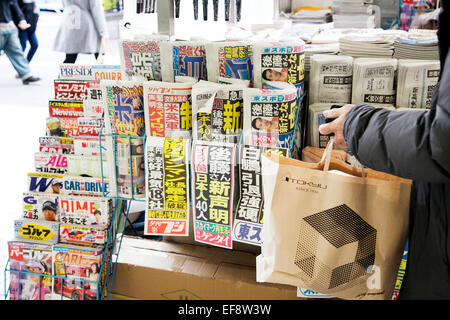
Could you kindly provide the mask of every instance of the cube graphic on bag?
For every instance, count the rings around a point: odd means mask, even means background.
[[[299,237],[294,263],[300,270],[299,276],[307,277],[309,281],[315,276],[320,280],[319,286],[326,289],[331,289],[351,283],[351,281],[367,274],[367,269],[374,265],[377,230],[372,227],[347,205],[343,204],[305,217],[301,219]],[[327,246],[327,250],[318,250]]]

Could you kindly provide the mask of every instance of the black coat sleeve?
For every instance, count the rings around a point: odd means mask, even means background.
[[[433,98],[431,107],[429,111],[392,111],[380,108],[376,108],[366,105],[356,105],[347,115],[344,126],[344,136],[350,152],[364,165],[375,170],[382,171],[402,177],[426,182],[443,183],[450,183],[450,63],[445,65],[440,82],[436,87]]]

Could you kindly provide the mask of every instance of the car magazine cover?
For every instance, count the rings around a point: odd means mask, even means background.
[[[53,295],[54,299],[71,300],[97,300],[99,296],[99,284],[102,285],[102,277],[100,276],[103,254],[103,250],[99,248],[91,248],[73,245],[58,244],[54,246],[52,251],[54,267],[54,275],[56,276],[53,280]]]
[[[192,103],[191,94],[193,82],[173,83],[157,81],[144,82],[144,105],[146,133],[147,137],[154,136],[163,137],[182,138],[189,139],[191,135],[192,125]]]
[[[61,223],[59,226],[59,243],[65,243],[79,245],[91,246],[96,245],[105,245],[107,241],[108,228],[104,226],[98,225],[87,226]]]
[[[96,225],[101,226],[109,226],[111,220],[113,208],[112,199],[101,197],[76,196],[62,195],[59,198],[59,202],[60,222],[64,224],[74,224],[84,226],[92,226]]]
[[[249,145],[276,147],[290,149],[294,139],[294,132],[296,121],[298,108],[297,91],[293,85],[285,84],[285,88],[278,90],[271,90],[252,88],[244,88],[244,124],[243,143]]]
[[[207,81],[201,81],[192,86],[192,96],[193,106],[192,110],[193,124],[193,139],[207,141],[213,141],[234,143],[238,143],[243,127],[243,118],[244,114],[243,105],[243,91],[246,86],[242,84],[219,84]]]
[[[288,83],[293,85],[297,88],[299,97],[304,93],[304,74],[305,52],[305,43],[300,40],[289,42],[262,42],[253,44],[254,79],[256,88],[271,89],[277,89],[281,83]]]
[[[163,137],[150,137],[147,138],[146,157],[146,188],[147,192],[146,203],[146,209],[144,231],[144,235],[188,236],[189,232],[189,171],[189,156],[190,144],[188,139]]]
[[[28,173],[27,177],[28,179],[28,183],[27,191],[35,193],[57,194],[72,195],[80,195],[101,196],[109,194],[109,180],[105,179],[97,178],[77,176],[61,175],[41,173]]]
[[[227,84],[234,83],[242,83],[248,86],[252,86],[253,80],[252,46],[244,43],[235,41],[222,42],[211,42],[206,44],[206,49],[208,81]]]
[[[188,41],[167,41],[160,44],[162,69],[162,81],[169,82],[175,82],[176,77],[181,76],[191,77],[197,80],[207,80],[206,47],[206,42]]]
[[[14,221],[14,231],[16,239],[36,241],[38,242],[52,244],[58,242],[59,223],[54,221],[50,221],[30,219],[18,219]]]
[[[17,241],[8,241],[8,252],[10,267],[10,291],[9,300],[50,300],[52,297],[52,278],[43,275],[52,275],[52,245],[28,241]]]
[[[194,140],[193,144],[191,165],[192,179],[192,189],[194,228],[194,235],[195,241],[215,246],[232,249],[232,220],[234,189],[235,144],[221,143]]]
[[[59,221],[59,209],[58,205],[59,201],[58,195],[52,194],[29,192],[23,192],[22,218],[26,219],[30,219],[52,221]]]
[[[240,196],[234,216],[233,221],[233,241],[241,242],[257,246],[261,246],[261,234],[263,222],[264,202],[261,168],[261,155],[264,153],[276,153],[280,155],[287,156],[289,150],[277,148],[259,147],[248,145],[241,145],[239,149],[239,168]]]
[[[140,41],[124,40],[120,41],[120,49],[121,65],[125,73],[130,80],[161,80],[160,40],[155,39],[153,40]]]

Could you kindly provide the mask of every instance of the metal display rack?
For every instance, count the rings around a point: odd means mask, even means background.
[[[114,210],[108,232],[107,242],[103,250],[103,255],[99,273],[100,275],[97,281],[82,279],[72,276],[64,276],[11,269],[9,258],[4,269],[4,299],[7,300],[11,295],[11,290],[20,298],[20,279],[27,275],[32,275],[39,276],[39,297],[41,297],[41,282],[50,277],[55,286],[59,286],[59,299],[70,298],[76,300],[81,299],[102,300],[109,297],[117,266],[118,257],[122,243],[122,238],[126,225],[129,220],[128,216],[131,208],[131,201],[136,201],[145,202],[145,199],[139,199],[135,197],[134,193],[131,150],[131,139],[143,139],[144,154],[145,154],[146,144],[146,135],[140,136],[128,136],[115,134],[103,133],[105,122],[102,123],[99,135],[99,142],[101,170],[101,180],[103,187],[105,184],[103,161],[103,151],[108,151],[106,147],[102,144],[102,137],[112,137],[112,141],[114,166],[117,174],[117,151],[116,144],[117,138],[128,139],[128,144],[131,185],[131,198],[119,196],[117,188],[114,195],[103,188],[102,193],[105,198],[113,199]],[[304,101],[307,92],[305,90],[302,95],[297,99],[297,107],[292,140],[288,152],[290,158],[292,149],[300,154],[302,148],[304,135],[302,125],[299,121],[300,110],[305,108]],[[82,288],[75,288],[70,292],[65,292],[61,285],[68,280]],[[7,274],[17,276],[18,279],[16,287],[12,287],[7,278]],[[89,284],[93,284],[97,289],[96,295],[89,288]],[[296,142],[296,132],[298,131],[300,135],[300,147]],[[243,132],[236,147],[241,149]],[[190,142],[190,148],[192,148],[192,134]],[[192,174],[189,181],[192,183]],[[117,177],[115,182],[117,187]]]

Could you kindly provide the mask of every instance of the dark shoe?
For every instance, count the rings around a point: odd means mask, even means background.
[[[22,80],[22,82],[24,85],[28,85],[30,83],[36,82],[42,80],[38,77],[31,76],[27,78]]]

